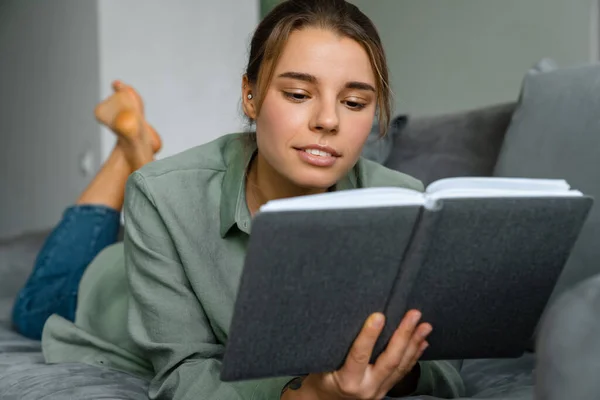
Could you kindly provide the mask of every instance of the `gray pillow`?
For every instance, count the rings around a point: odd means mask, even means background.
[[[556,178],[565,179],[575,188],[596,198],[600,198],[600,172],[599,168],[600,146],[600,65],[589,65],[581,67],[562,69],[546,72],[528,73],[524,80],[520,101],[508,131],[494,172],[494,176],[509,177]],[[592,209],[582,232],[555,290],[553,298],[584,279],[600,272],[600,210],[596,204]]]
[[[434,117],[423,117],[411,120],[407,127],[395,136],[392,151],[386,163],[388,167],[410,175],[420,180],[426,185],[439,179],[458,176],[489,176],[492,172],[515,105],[511,103],[483,108],[475,110]]]

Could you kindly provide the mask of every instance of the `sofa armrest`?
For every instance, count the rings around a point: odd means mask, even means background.
[[[537,343],[537,349],[538,365],[536,369],[536,398],[549,400],[568,399],[589,399],[596,398],[600,392],[600,381],[597,376],[600,369],[600,319],[597,314],[600,309],[600,275],[595,275],[563,293],[549,308],[542,321]]]

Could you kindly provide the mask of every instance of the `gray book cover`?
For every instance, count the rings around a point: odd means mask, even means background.
[[[221,371],[223,382],[279,376],[290,376],[337,370],[343,363],[349,349],[367,317],[374,312],[384,312],[388,321],[374,352],[374,358],[382,351],[407,309],[416,308],[423,312],[423,320],[432,323],[434,329],[429,339],[430,346],[422,359],[451,359],[515,357],[523,353],[593,202],[588,197],[568,198],[492,198],[442,200],[434,210],[418,206],[259,213],[254,221]]]

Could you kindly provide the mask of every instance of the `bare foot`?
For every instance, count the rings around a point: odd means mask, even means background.
[[[144,109],[144,104],[140,95],[130,86],[125,84],[120,81],[115,81],[112,86],[115,93],[98,105],[95,110],[96,119],[101,123],[108,127],[121,138],[131,141],[149,144],[153,154],[157,153],[162,147],[161,139],[155,129],[145,120]]]
[[[137,91],[131,86],[127,85],[117,79],[112,85],[114,92],[124,92],[128,94],[130,98],[130,102],[134,105],[136,110],[141,114],[144,120],[145,128],[150,135],[150,140],[154,153],[157,153],[162,147],[162,142],[159,135],[153,127],[149,124],[147,122],[145,118],[145,113],[144,104],[143,100]]]
[[[147,122],[144,117],[144,107],[142,99],[133,88],[118,81],[114,81],[113,86],[115,93],[98,105],[95,110],[95,115],[98,121],[108,127],[118,136],[117,147],[121,148],[132,170],[137,170],[147,163],[153,161],[155,153],[159,151],[162,145],[160,138],[156,132]]]

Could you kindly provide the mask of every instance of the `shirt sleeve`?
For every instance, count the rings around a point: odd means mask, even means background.
[[[427,395],[447,399],[457,398],[465,395],[465,390],[463,381],[457,368],[451,361],[423,361],[419,363],[421,373],[415,395]]]
[[[205,311],[190,286],[174,244],[155,204],[151,193],[142,174],[137,171],[129,178],[126,189],[125,219],[125,260],[130,291],[128,329],[133,340],[153,366],[156,375],[150,384],[149,395],[151,399],[194,400],[198,399],[263,400],[279,399],[283,388],[290,378],[282,378],[231,383],[220,381],[221,360],[224,353],[224,345],[218,342],[211,328]]]

